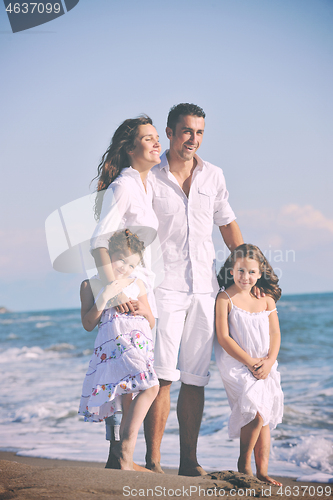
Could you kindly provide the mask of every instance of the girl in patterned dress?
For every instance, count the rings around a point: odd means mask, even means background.
[[[280,345],[280,329],[275,303],[281,297],[281,290],[278,285],[278,279],[270,265],[258,247],[248,244],[242,244],[233,251],[219,272],[218,279],[221,288],[216,300],[216,327],[217,341],[215,347],[216,362],[220,371],[231,409],[231,415],[229,421],[229,436],[233,438],[240,437],[240,455],[238,461],[238,471],[252,476],[251,462],[252,450],[254,453],[257,476],[260,480],[277,485],[281,484],[268,476],[268,465],[270,449],[270,430],[282,421],[283,407],[283,395],[280,384],[280,375],[277,369],[277,357]],[[258,298],[251,292],[254,286],[260,288],[266,295]]]
[[[120,430],[120,442],[112,451],[120,469],[133,470],[133,455],[138,432],[146,414],[158,392],[159,383],[153,367],[153,344],[151,330],[154,326],[155,320],[148,303],[145,286],[141,280],[130,276],[135,267],[142,261],[144,246],[137,236],[127,229],[116,233],[110,238],[109,251],[114,277],[114,281],[103,287],[101,280],[97,277],[84,281],[81,285],[81,316],[83,327],[88,331],[92,331],[98,323],[98,333],[95,341],[94,350],[83,385],[79,414],[84,415],[86,421],[101,421],[117,412],[116,399],[121,397],[123,414]],[[130,298],[134,313],[119,313],[110,304],[122,290]],[[132,398],[133,393],[137,396]]]

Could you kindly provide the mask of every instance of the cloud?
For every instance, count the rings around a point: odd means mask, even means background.
[[[243,211],[238,214],[238,221],[244,235],[246,241],[254,243],[263,248],[272,247],[283,249],[291,249],[303,251],[324,246],[333,242],[333,220],[327,217],[317,209],[310,205],[300,206],[296,204],[289,204],[281,207],[277,210],[262,208],[264,209]]]
[[[256,244],[264,253],[280,277],[283,290],[288,293],[294,293],[332,290],[331,278],[328,274],[325,267],[317,264],[324,262],[330,262],[333,248],[333,220],[324,215],[321,211],[310,205],[287,204],[275,210],[266,208],[242,211],[238,213],[238,220],[245,242]]]
[[[309,205],[302,207],[296,204],[290,204],[281,208],[277,221],[279,225],[298,228],[306,228],[314,230],[321,229],[333,234],[333,220],[326,217],[320,211]]]

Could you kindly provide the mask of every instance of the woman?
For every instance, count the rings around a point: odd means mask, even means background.
[[[103,156],[98,168],[98,181],[95,208],[95,216],[98,222],[91,241],[91,250],[101,279],[105,285],[115,279],[108,250],[110,237],[116,230],[131,227],[147,247],[154,239],[158,225],[158,220],[152,208],[152,190],[148,180],[151,168],[160,162],[161,147],[158,134],[149,117],[144,115],[137,118],[125,120],[114,133],[109,147]],[[116,422],[111,418],[106,420],[106,428],[107,440],[110,440],[110,451],[106,468],[118,467],[112,460],[111,447],[117,436],[114,435],[114,426]],[[120,312],[134,311],[133,307],[126,295],[122,293],[117,296]],[[149,285],[149,279],[146,280],[141,276],[147,287],[147,293],[151,308],[155,315],[156,308],[151,287]],[[140,466],[134,465],[134,469],[141,470]],[[149,261],[145,264],[149,269]]]
[[[91,251],[100,274],[100,278],[106,283],[114,279],[108,251],[108,240],[114,231],[128,226],[146,228],[145,235],[145,244],[150,243],[153,238],[150,229],[156,230],[158,226],[158,220],[152,208],[152,193],[150,185],[147,181],[151,167],[161,162],[159,157],[161,149],[157,132],[149,116],[141,116],[137,118],[125,120],[115,132],[109,147],[103,156],[98,168],[98,182],[95,209],[95,216],[99,221],[91,241]]]

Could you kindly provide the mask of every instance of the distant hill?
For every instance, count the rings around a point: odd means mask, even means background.
[[[2,314],[12,312],[9,310],[5,307],[4,306],[0,306],[0,314]]]

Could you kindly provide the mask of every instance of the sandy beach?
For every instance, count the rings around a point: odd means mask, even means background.
[[[165,475],[142,472],[126,472],[118,470],[106,470],[103,463],[68,461],[16,456],[10,452],[0,452],[0,500],[14,499],[25,500],[54,499],[61,500],[82,500],[94,498],[101,500],[105,499],[146,498],[190,498],[194,499],[230,497],[247,499],[254,498],[270,498],[274,500],[297,497],[307,500],[320,497],[327,498],[332,498],[333,486],[319,483],[301,483],[292,478],[273,477],[283,483],[283,488],[272,487],[259,481],[253,477],[230,471],[213,472],[204,477],[194,478],[178,476],[176,469],[166,469]]]

